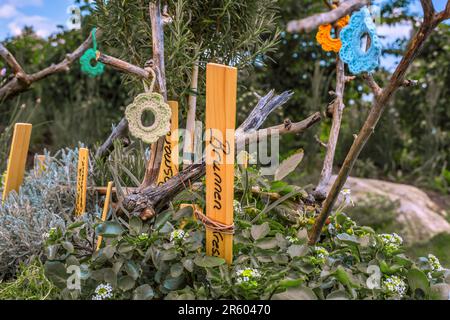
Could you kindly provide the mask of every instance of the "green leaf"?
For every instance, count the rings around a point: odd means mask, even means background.
[[[287,278],[289,279],[284,279],[279,282],[279,286],[282,288],[297,287],[303,282],[303,279],[293,279]]]
[[[268,222],[266,222],[260,225],[253,225],[251,228],[251,235],[255,241],[263,238],[268,235],[270,231],[270,227]]]
[[[186,270],[190,272],[193,272],[194,267],[194,263],[192,259],[183,259],[182,262],[183,265]]]
[[[358,285],[352,282],[351,274],[347,271],[341,266],[338,266],[338,267],[336,270],[333,274],[340,283],[347,287],[358,287]]]
[[[187,206],[182,209],[179,210],[173,214],[173,219],[177,221],[183,218],[188,218],[193,216],[193,209],[191,206]]]
[[[326,300],[349,300],[349,298],[345,290],[336,290],[327,295]]]
[[[289,288],[284,292],[278,293],[272,296],[272,300],[317,300],[318,298],[311,288],[300,286],[302,287],[298,287],[294,288],[293,287]]]
[[[197,266],[206,268],[210,268],[219,266],[225,263],[225,260],[222,258],[209,256],[206,256],[202,257],[196,257],[194,260],[194,262]]]
[[[149,285],[147,283],[136,288],[133,293],[133,300],[151,300],[154,296],[154,292],[153,288]]]
[[[143,225],[141,218],[134,216],[129,220],[129,224],[130,234],[134,236],[140,235],[142,233],[142,229]]]
[[[423,291],[426,296],[428,296],[430,292],[430,284],[428,279],[424,272],[416,268],[413,268],[408,271],[408,273],[407,277],[409,285],[413,293],[415,294],[417,289],[419,289]]]
[[[117,283],[117,274],[115,273],[113,268],[105,268],[103,277],[104,277],[104,281],[110,284],[114,287],[116,287]]]
[[[181,275],[181,276],[174,278],[166,278],[163,283],[164,288],[165,288],[172,291],[180,289],[184,286],[184,275]]]
[[[106,238],[112,238],[120,236],[124,231],[124,230],[120,224],[116,222],[111,221],[107,221],[99,225],[96,229],[96,233]]]
[[[171,277],[175,278],[178,277],[183,274],[184,269],[183,264],[179,263],[176,263],[170,267],[170,273]]]
[[[63,247],[68,253],[72,254],[74,251],[74,247],[72,243],[68,241],[65,241],[61,243]]]
[[[304,150],[300,148],[297,152],[282,162],[278,167],[275,172],[274,180],[281,180],[294,171],[301,162],[303,160],[304,154]]]
[[[266,238],[258,241],[254,244],[259,248],[264,249],[266,250],[276,248],[278,245],[278,241],[274,237],[272,238]]]
[[[154,226],[155,230],[159,230],[169,221],[172,216],[172,212],[169,210],[167,210],[157,215],[155,221]]]
[[[356,236],[354,235],[350,235],[346,233],[340,233],[342,234],[338,234],[336,237],[343,242],[349,244],[355,244],[359,245],[359,242]]]
[[[135,285],[135,281],[131,276],[127,275],[128,276],[124,276],[118,279],[118,287],[123,291],[127,291],[132,289]]]
[[[71,224],[67,227],[67,230],[73,230],[78,228],[84,225],[86,223],[83,221],[77,221],[79,222],[75,222]]]
[[[287,252],[291,258],[297,257],[301,257],[305,255],[308,251],[308,247],[305,245],[292,245],[288,248]]]
[[[55,286],[61,289],[63,289],[67,287],[67,279],[69,275],[64,264],[60,262],[56,261],[46,261],[44,265],[44,269],[45,275]]]
[[[141,271],[139,266],[133,261],[130,260],[125,262],[124,267],[125,272],[135,280],[136,280],[139,278],[140,272]]]

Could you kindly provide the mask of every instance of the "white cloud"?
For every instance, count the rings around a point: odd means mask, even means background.
[[[18,12],[15,7],[16,6],[7,3],[7,4],[0,5],[0,19],[8,19],[13,17],[17,15],[18,13]]]
[[[26,26],[32,26],[38,36],[43,37],[48,37],[49,35],[57,30],[55,23],[46,18],[42,16],[36,15],[32,16],[20,15],[8,24],[9,29],[13,35],[20,35],[22,30]]]
[[[43,5],[43,0],[6,0],[8,4],[14,5],[16,7],[35,6],[37,6],[39,7]]]
[[[384,24],[377,26],[377,34],[381,37],[383,45],[393,44],[392,43],[399,39],[410,38],[412,29],[412,26],[410,22],[402,22],[391,25]]]

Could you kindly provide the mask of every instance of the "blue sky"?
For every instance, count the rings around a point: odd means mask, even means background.
[[[57,25],[65,25],[69,17],[68,8],[74,4],[74,0],[0,0],[0,41],[10,36],[18,35],[26,24],[33,26],[38,35],[42,37],[46,37],[57,31]],[[409,36],[411,31],[411,24],[404,23],[393,26],[379,25],[378,30],[379,35],[383,37],[383,43],[387,45],[399,38],[405,38]],[[398,62],[394,56],[383,57],[382,64],[388,69],[392,69]],[[415,0],[409,9],[415,13],[421,14],[422,11],[419,0]],[[447,0],[433,0],[436,10],[442,10],[445,6]],[[374,3],[385,3],[392,0],[375,0]]]
[[[32,25],[40,36],[46,37],[57,30],[56,25],[65,25],[69,15],[67,11],[69,6],[73,5],[74,0],[0,0],[0,41],[8,36],[17,35],[24,25]],[[437,10],[442,10],[447,0],[433,0]],[[410,9],[415,12],[421,12],[419,0],[416,0]],[[390,0],[378,0],[378,2],[386,2]]]

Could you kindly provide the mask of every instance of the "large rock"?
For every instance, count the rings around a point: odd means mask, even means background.
[[[352,197],[357,204],[358,199],[366,199],[369,194],[381,196],[391,201],[399,203],[397,221],[403,226],[403,230],[398,230],[408,243],[423,242],[428,240],[440,233],[450,233],[450,224],[445,218],[447,213],[434,202],[429,197],[425,192],[413,186],[409,185],[393,183],[379,180],[350,177],[347,182],[345,187],[351,189],[352,193]],[[330,188],[336,177],[337,176],[333,176],[329,186]]]

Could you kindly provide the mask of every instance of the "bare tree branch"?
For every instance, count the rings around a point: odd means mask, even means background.
[[[435,15],[435,10],[432,0],[420,0],[424,13],[424,21],[428,21],[426,22],[433,20],[433,19]]]
[[[381,95],[382,91],[382,89],[374,79],[372,74],[365,74],[364,73],[363,78],[369,87],[372,91],[375,97],[377,98]]]
[[[90,35],[74,52],[67,54],[64,60],[56,64],[50,66],[33,74],[27,74],[13,56],[4,46],[0,44],[0,56],[3,57],[16,75],[0,89],[0,101],[4,101],[17,95],[29,89],[33,83],[39,81],[57,73],[69,71],[71,65],[81,57],[85,51],[91,47],[92,43],[92,35]],[[149,71],[116,58],[104,54],[100,54],[99,61],[119,71],[135,75],[141,78],[149,78],[151,74]],[[97,30],[96,37],[101,38],[101,30]]]
[[[344,2],[335,9],[325,13],[322,13],[311,16],[304,19],[290,21],[287,26],[287,31],[292,33],[295,32],[309,32],[315,29],[319,26],[325,24],[331,24],[343,17],[364,6],[368,4],[369,0],[349,0]]]
[[[438,18],[430,20],[425,20],[417,32],[412,39],[404,56],[391,77],[388,85],[382,91],[378,99],[374,99],[370,112],[363,126],[351,147],[324,203],[321,212],[317,217],[309,236],[309,245],[315,244],[318,240],[326,220],[330,214],[333,207],[360,153],[373,133],[378,122],[392,96],[398,88],[404,84],[405,75],[408,69],[423,47],[425,42],[438,24]]]
[[[138,189],[128,194],[122,204],[126,210],[134,215],[139,215],[141,219],[146,220],[154,216],[172,199],[179,193],[190,186],[206,174],[206,166],[204,161],[200,164],[195,164],[188,166],[161,186],[151,185],[147,187]],[[242,131],[242,125],[236,132],[236,144],[249,143],[268,136],[275,130],[281,135],[291,133],[301,133],[303,132],[321,119],[319,111],[301,122],[285,124],[260,130],[256,127],[249,128],[250,133]],[[248,121],[256,125],[261,122],[258,121]],[[252,117],[257,113],[251,113]]]
[[[0,55],[6,62],[10,67],[14,74],[16,75],[20,73],[25,74],[25,73],[22,67],[17,61],[14,56],[10,53],[6,47],[4,47],[0,42]]]
[[[450,0],[448,0],[445,9],[437,14],[435,17],[435,19],[438,24],[444,21],[445,20],[450,19]]]
[[[336,148],[340,131],[342,119],[343,111],[345,107],[343,100],[346,80],[344,62],[337,55],[336,64],[336,81],[335,98],[332,104],[332,124],[326,149],[326,153],[319,181],[313,193],[315,198],[320,201],[326,199],[326,188],[328,185],[331,178]]]
[[[166,76],[165,75],[164,48],[164,41],[163,22],[161,14],[161,0],[157,0],[154,2],[149,2],[149,12],[151,21],[152,35],[152,48],[154,68],[157,72],[156,91],[160,93],[167,102]],[[162,157],[165,140],[165,136],[161,136],[151,147],[151,152],[149,161],[148,161],[144,179],[140,187],[144,188],[156,183],[159,173],[160,166],[162,161]]]

